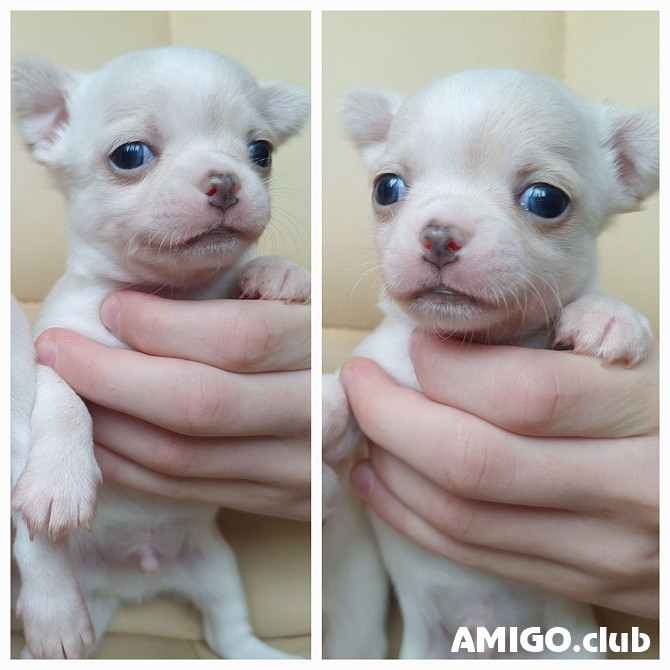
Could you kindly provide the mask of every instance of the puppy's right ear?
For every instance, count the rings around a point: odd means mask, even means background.
[[[389,128],[392,121],[403,101],[402,97],[394,93],[382,89],[369,87],[357,87],[344,94],[340,104],[341,112],[347,131],[359,150],[365,164],[369,167],[382,155],[385,149]]]
[[[12,68],[12,83],[13,103],[23,136],[31,148],[35,159],[48,165],[56,163],[57,150],[65,130],[69,124],[70,101],[85,75],[81,73],[64,69],[38,57],[26,56],[16,60]]]

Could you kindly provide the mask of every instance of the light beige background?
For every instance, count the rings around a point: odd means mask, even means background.
[[[659,46],[658,12],[537,12],[477,11],[411,12],[325,12],[323,16],[323,227],[324,325],[331,328],[370,328],[377,324],[381,314],[372,308],[379,285],[372,242],[372,211],[367,173],[353,146],[346,138],[336,113],[341,92],[354,85],[378,85],[408,96],[428,82],[456,71],[482,67],[516,67],[556,77],[589,99],[658,108]],[[648,317],[656,331],[658,327],[658,199],[654,196],[640,213],[625,214],[600,237],[601,287],[629,302]],[[337,345],[326,330],[325,357],[330,355],[329,344]]]
[[[219,52],[238,60],[257,78],[288,81],[310,90],[311,65],[310,12],[77,12],[55,11],[51,12],[13,12],[11,16],[11,55],[36,54],[66,67],[87,71],[96,69],[112,58],[129,51],[170,44],[195,46]],[[33,162],[14,124],[12,130],[11,196],[12,200],[12,291],[24,302],[40,301],[64,270],[65,250],[65,204],[61,193],[52,186],[47,170]],[[279,254],[309,268],[310,260],[310,128],[308,123],[299,134],[277,149],[273,162],[272,196],[273,219],[259,245],[259,254]]]

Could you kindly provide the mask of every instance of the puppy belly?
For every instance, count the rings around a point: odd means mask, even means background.
[[[214,525],[215,508],[163,500],[130,491],[119,491],[116,487],[105,485],[100,490],[97,515],[91,533],[79,532],[71,537],[70,542],[75,574],[85,592],[104,591],[113,586],[116,595],[123,599],[138,600],[138,594],[144,593],[139,599],[146,597],[145,590],[154,593],[161,589],[160,585],[171,580],[175,573],[180,572],[200,558],[199,548],[204,538],[216,532]]]
[[[485,628],[490,635],[498,628],[522,630],[537,626],[544,632],[553,627],[568,629],[573,640],[581,642],[583,636],[598,629],[589,605],[574,602],[523,584],[454,563],[423,548],[406,538],[372,514],[372,522],[382,555],[397,594],[404,627],[401,658],[479,658],[477,654],[465,651],[457,644],[457,650],[451,651],[455,639],[466,627],[475,638],[477,628]],[[502,653],[490,648],[482,656],[522,658],[524,651],[509,653],[509,649]],[[540,658],[543,654],[529,653],[530,658]],[[555,658],[561,654],[548,653],[546,657]],[[569,649],[565,655],[573,656],[573,650]],[[585,653],[587,657],[593,658],[599,655]]]

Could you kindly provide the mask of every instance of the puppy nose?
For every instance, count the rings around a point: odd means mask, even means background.
[[[439,268],[441,268],[448,264],[452,263],[458,259],[458,252],[462,247],[464,241],[458,230],[449,226],[443,226],[431,223],[425,227],[420,236],[420,241],[421,245],[424,250],[423,255],[423,259]]]
[[[233,174],[215,174],[210,177],[205,188],[208,189],[205,194],[208,196],[210,204],[224,211],[238,202],[237,195],[240,189],[240,183],[237,177]]]

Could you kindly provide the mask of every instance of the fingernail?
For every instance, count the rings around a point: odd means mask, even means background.
[[[375,478],[374,472],[369,461],[363,460],[354,466],[351,472],[350,479],[353,487],[362,498],[367,498],[374,484]]]
[[[102,322],[109,331],[116,335],[119,329],[120,302],[117,296],[110,296],[102,304],[100,308],[100,317]]]
[[[36,343],[36,348],[37,358],[40,363],[49,367],[55,370],[58,354],[58,344],[53,340],[47,337],[46,337]]]

